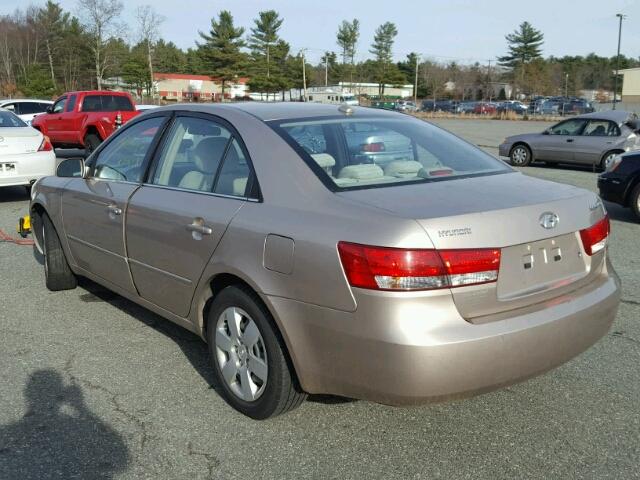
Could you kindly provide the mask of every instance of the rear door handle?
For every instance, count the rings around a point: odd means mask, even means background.
[[[122,213],[122,209],[115,205],[109,205],[107,208],[109,214],[111,215],[120,216]]]
[[[212,228],[204,224],[204,219],[198,217],[193,219],[192,223],[186,226],[186,229],[191,232],[194,239],[199,240],[202,238],[202,235],[210,235],[214,232]]]
[[[567,139],[566,142],[574,142],[574,139]]]

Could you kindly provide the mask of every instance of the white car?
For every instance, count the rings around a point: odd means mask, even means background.
[[[52,145],[48,138],[38,131],[29,126],[12,112],[0,109],[0,187],[9,186],[30,186],[37,180],[43,177],[55,174],[56,166],[56,156]]]
[[[3,108],[12,112],[29,125],[35,116],[46,112],[49,107],[53,105],[54,102],[46,100],[26,99],[6,99],[4,100],[0,100],[0,108]]]

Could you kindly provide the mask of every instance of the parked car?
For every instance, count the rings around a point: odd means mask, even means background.
[[[372,101],[371,103],[371,107],[374,108],[383,109],[394,110],[396,105],[395,101],[388,100],[386,101],[382,100],[378,100],[376,101]]]
[[[591,113],[595,111],[595,109],[591,103],[584,99],[570,99],[562,104],[561,109],[561,113],[564,115],[575,115],[582,114]]]
[[[11,186],[24,186],[29,187],[39,179],[45,176],[55,174],[56,158],[49,139],[29,126],[14,113],[0,108],[0,187]]]
[[[35,116],[46,112],[46,111],[54,102],[46,100],[28,99],[7,99],[3,100],[0,100],[0,108],[11,111],[27,124],[30,125]]]
[[[607,168],[607,170],[598,177],[598,187],[601,198],[607,201],[618,204],[631,209],[640,222],[640,152],[629,152],[615,157]]]
[[[112,133],[126,122],[140,113],[136,110],[134,102],[129,94],[125,92],[101,91],[78,91],[66,93],[57,99],[47,113],[36,117],[32,122],[32,126],[49,137],[55,148],[84,148],[88,155],[94,150]]]
[[[517,101],[506,101],[499,104],[496,109],[497,113],[502,113],[513,112],[520,115],[527,113],[528,107],[521,102]]]
[[[469,113],[473,113],[475,107],[478,102],[472,101],[462,101],[457,104],[455,109],[455,113],[463,113],[467,114]]]
[[[456,102],[449,100],[423,100],[421,110],[429,112],[453,112],[455,108]]]
[[[616,315],[620,294],[618,280],[607,258],[608,219],[599,197],[588,191],[527,176],[440,128],[408,115],[383,110],[302,103],[252,103],[230,105],[173,105],[145,113],[108,138],[88,159],[66,159],[59,165],[59,177],[48,177],[35,184],[30,208],[37,247],[44,253],[46,287],[52,290],[75,288],[77,275],[87,277],[195,332],[208,342],[212,368],[220,393],[232,407],[256,419],[277,415],[301,404],[306,392],[341,395],[392,404],[416,403],[488,391],[544,372],[581,353],[606,333]],[[381,167],[352,152],[345,139],[364,129],[392,132],[414,146],[405,157]],[[314,141],[300,131],[304,127],[313,130]]]
[[[540,133],[522,134],[508,137],[499,146],[499,156],[508,158],[513,166],[526,166],[537,160],[555,163],[570,163],[592,165],[604,169],[616,155],[640,147],[640,137],[638,131],[637,118],[635,114],[617,110],[612,110],[581,115],[562,121]]]
[[[497,111],[497,105],[493,103],[485,102],[479,102],[474,106],[473,113],[478,114],[495,114]]]
[[[418,109],[416,105],[413,101],[400,100],[395,103],[395,110],[406,112],[416,112]]]
[[[530,103],[528,108],[528,112],[533,115],[560,115],[560,110],[562,103],[552,99],[544,98],[535,100]]]

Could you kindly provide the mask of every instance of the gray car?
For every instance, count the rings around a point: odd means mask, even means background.
[[[628,112],[611,110],[580,115],[560,122],[541,133],[523,134],[507,137],[499,147],[499,156],[508,158],[513,166],[527,166],[533,161],[588,165],[605,169],[616,155],[631,150],[640,148],[640,140],[636,115]]]
[[[300,405],[307,393],[340,395],[396,405],[443,400],[492,390],[550,370],[585,350],[608,331],[619,305],[619,282],[608,259],[609,220],[600,199],[590,191],[528,177],[450,133],[411,116],[385,110],[316,104],[254,103],[226,105],[189,104],[158,108],[136,117],[107,139],[87,160],[68,159],[60,163],[57,176],[40,179],[33,188],[30,209],[37,248],[44,254],[45,283],[50,290],[74,289],[78,276],[87,277],[197,334],[208,343],[217,390],[232,407],[256,419],[274,416]],[[396,150],[394,161],[362,155],[347,138],[371,131],[380,132],[377,143],[406,141],[413,148]]]

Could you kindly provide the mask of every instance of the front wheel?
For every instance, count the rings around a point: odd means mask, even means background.
[[[45,278],[46,286],[49,290],[54,291],[73,289],[77,286],[77,278],[70,268],[67,261],[65,254],[62,248],[60,240],[51,220],[47,214],[43,212],[42,217],[42,235],[43,239],[42,243],[44,254],[44,260]]]
[[[254,293],[242,287],[232,286],[225,288],[216,298],[209,312],[207,334],[210,357],[219,391],[228,404],[240,412],[254,419],[264,419],[276,416],[299,406],[306,396],[301,390],[286,355],[286,347],[277,334],[271,316]]]
[[[636,217],[640,222],[640,183],[635,186],[630,195],[629,202],[630,206]]]
[[[527,166],[531,163],[532,157],[531,150],[525,145],[517,145],[513,147],[510,153],[510,161],[513,166],[523,167]]]

